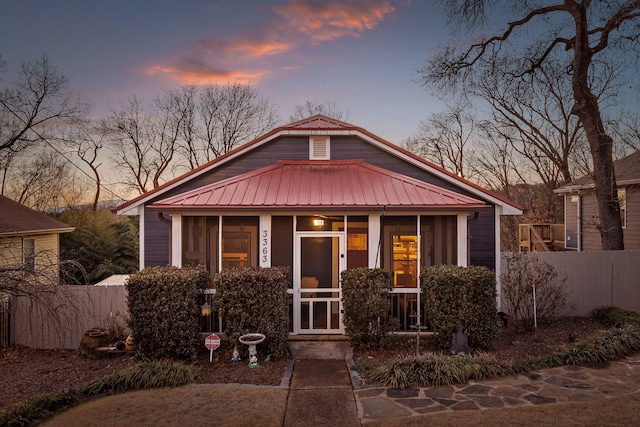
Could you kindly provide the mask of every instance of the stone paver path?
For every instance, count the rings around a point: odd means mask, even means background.
[[[426,388],[388,389],[383,387],[361,388],[354,390],[358,408],[359,417],[362,423],[369,421],[463,410],[475,410],[485,408],[498,408],[525,405],[538,405],[552,403],[599,400],[630,395],[640,395],[640,353],[629,357],[595,367],[578,367],[568,366],[531,372],[527,374],[480,381],[472,381],[463,384]]]

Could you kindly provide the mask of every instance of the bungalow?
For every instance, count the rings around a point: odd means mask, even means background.
[[[59,278],[59,237],[61,233],[71,232],[75,229],[43,213],[35,211],[4,196],[0,196],[0,267],[20,268],[27,273],[36,273],[40,280],[58,284]]]
[[[565,249],[573,251],[589,251],[602,250],[601,239],[599,229],[599,217],[596,198],[594,181],[592,175],[586,175],[553,191],[564,198],[565,216]],[[640,249],[640,151],[637,151],[627,157],[614,161],[614,169],[617,182],[625,250]]]
[[[415,323],[420,297],[419,271],[424,267],[441,264],[480,265],[499,271],[500,253],[500,215],[521,215],[521,208],[512,202],[463,179],[359,127],[321,115],[316,115],[278,128],[220,157],[118,207],[118,214],[140,216],[140,267],[172,264],[176,266],[203,264],[213,274],[223,269],[246,266],[290,266],[293,273],[291,288],[291,332],[295,334],[342,334],[340,274],[342,270],[359,267],[383,267],[393,273],[393,312],[406,330]]]

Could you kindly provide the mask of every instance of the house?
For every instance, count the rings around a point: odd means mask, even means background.
[[[0,196],[0,267],[21,268],[24,272],[37,274],[39,280],[57,284],[59,280],[59,237],[61,233],[71,232],[75,229],[43,213],[35,211],[4,196]]]
[[[591,175],[586,175],[553,191],[564,198],[565,216],[565,249],[573,251],[587,251],[602,250],[597,203],[595,195],[595,184]],[[617,182],[625,249],[640,249],[640,150],[624,158],[614,161],[614,169]]]
[[[293,274],[291,294],[291,332],[295,334],[343,334],[339,279],[342,270],[359,267],[384,267],[393,273],[393,314],[399,318],[404,330],[415,324],[420,295],[419,273],[423,267],[440,264],[481,265],[499,271],[500,215],[521,215],[521,208],[513,202],[465,180],[359,127],[320,115],[277,128],[220,157],[118,207],[118,214],[140,216],[140,266],[203,264],[212,274],[226,268],[245,266],[291,266]]]

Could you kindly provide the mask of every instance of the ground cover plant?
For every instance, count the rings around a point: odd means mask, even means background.
[[[186,365],[167,361],[147,361],[135,365],[105,377],[96,379],[81,386],[50,394],[36,396],[2,413],[0,420],[0,426],[26,426],[33,425],[57,412],[78,404],[89,398],[110,393],[121,393],[126,391],[167,387],[175,387],[191,383],[195,377],[195,373],[192,368]]]
[[[451,357],[430,353],[423,355],[397,359],[375,369],[371,376],[372,380],[385,386],[397,388],[435,386],[460,383],[470,380],[478,380],[500,376],[525,373],[539,369],[551,368],[563,365],[588,365],[597,364],[631,354],[640,350],[640,317],[632,312],[611,307],[607,307],[596,311],[593,316],[609,328],[577,342],[561,346],[555,351],[546,355],[518,360],[497,360],[493,355],[482,353],[473,356]]]

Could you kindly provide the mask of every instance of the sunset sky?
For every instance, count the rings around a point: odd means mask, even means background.
[[[32,61],[45,54],[70,81],[71,88],[93,104],[93,115],[102,116],[133,94],[148,100],[183,83],[250,83],[277,105],[284,124],[296,106],[312,99],[322,103],[334,102],[341,109],[350,112],[349,121],[397,144],[416,133],[420,121],[441,108],[419,83],[417,71],[447,38],[444,19],[433,11],[428,0],[282,0],[276,1],[254,0],[134,0],[3,0],[0,4],[0,53],[11,73],[24,61]],[[3,75],[6,83],[12,76]]]

